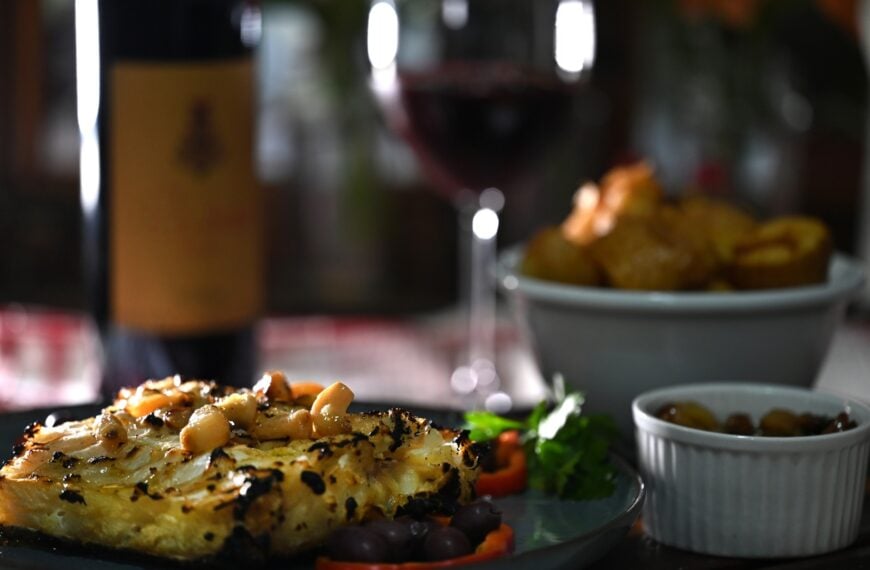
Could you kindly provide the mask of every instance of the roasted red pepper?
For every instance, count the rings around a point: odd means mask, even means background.
[[[514,533],[511,527],[502,523],[499,528],[489,533],[472,554],[444,560],[428,562],[418,561],[399,563],[377,563],[342,561],[333,560],[327,557],[319,557],[316,561],[315,570],[434,570],[442,568],[451,568],[467,564],[475,563],[500,557],[512,552],[514,547]]]
[[[519,493],[526,489],[528,477],[525,451],[521,444],[518,430],[509,430],[501,433],[497,439],[495,449],[497,470],[491,472],[482,471],[476,483],[476,491],[478,496],[486,496],[499,497]]]

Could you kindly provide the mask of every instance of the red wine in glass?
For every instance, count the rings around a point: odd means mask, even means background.
[[[453,194],[461,190],[480,191],[489,187],[509,189],[514,181],[535,164],[564,130],[571,112],[572,89],[557,79],[512,63],[462,63],[446,63],[428,72],[400,72],[397,79],[398,89],[397,130],[408,141],[427,168],[435,171],[444,182],[438,185],[442,191]]]

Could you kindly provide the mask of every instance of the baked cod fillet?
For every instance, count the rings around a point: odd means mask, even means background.
[[[478,457],[468,439],[458,431],[436,428],[427,420],[398,409],[360,414],[345,412],[353,393],[339,382],[321,391],[310,384],[288,384],[281,373],[268,374],[253,390],[233,390],[203,381],[182,382],[177,378],[148,382],[134,390],[124,390],[100,416],[49,427],[32,424],[0,472],[0,525],[30,529],[58,538],[180,560],[285,557],[318,545],[338,526],[415,510],[436,510],[472,499]]]

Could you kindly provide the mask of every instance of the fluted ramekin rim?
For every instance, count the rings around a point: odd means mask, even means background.
[[[636,428],[673,441],[714,449],[752,453],[794,454],[846,448],[870,439],[870,408],[858,401],[835,394],[794,387],[756,383],[715,382],[717,383],[688,384],[651,390],[637,396],[632,403],[632,412]],[[821,435],[790,437],[745,436],[705,431],[673,424],[655,417],[653,408],[667,401],[700,400],[722,394],[745,396],[749,398],[770,400],[770,408],[777,407],[777,396],[799,396],[821,405],[841,405],[857,423],[856,427],[846,431]],[[807,409],[795,411],[820,413],[820,409],[813,409],[813,404],[808,404]]]

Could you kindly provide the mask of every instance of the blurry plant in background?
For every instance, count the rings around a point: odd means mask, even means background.
[[[264,39],[261,51],[261,105],[260,162],[263,181],[270,186],[280,215],[271,228],[273,308],[282,312],[334,311],[393,312],[430,308],[446,303],[453,293],[450,218],[449,206],[427,199],[408,150],[383,130],[364,84],[362,38],[369,3],[362,0],[274,0],[264,4]]]
[[[838,248],[854,251],[857,220],[854,207],[860,200],[860,176],[867,84],[856,42],[854,0],[664,0],[648,3],[638,48],[648,57],[648,65],[639,69],[633,138],[637,153],[653,159],[665,184],[675,193],[690,188],[728,196],[765,215],[799,211],[821,216],[833,227]]]

